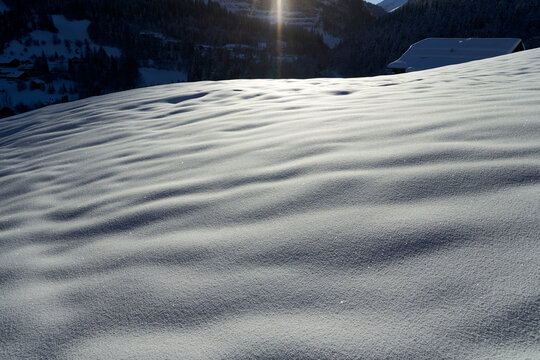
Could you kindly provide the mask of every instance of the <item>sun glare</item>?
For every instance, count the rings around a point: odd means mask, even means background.
[[[277,69],[278,77],[281,77],[281,63],[280,65],[281,58],[280,60],[282,49],[282,27],[283,17],[282,0],[276,0],[276,15],[277,35],[277,39],[276,43],[277,47],[278,60]]]

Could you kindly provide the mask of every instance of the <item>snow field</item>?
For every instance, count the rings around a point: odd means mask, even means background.
[[[482,359],[535,358],[539,356],[540,296],[540,94],[539,51],[533,50],[497,58],[404,75],[357,79],[258,80],[188,83],[147,88],[59,104],[0,121],[0,358],[21,359],[181,358],[190,359],[382,359]]]

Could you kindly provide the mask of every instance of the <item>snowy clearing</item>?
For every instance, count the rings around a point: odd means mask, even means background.
[[[20,60],[27,59],[33,56],[39,56],[43,53],[48,56],[56,54],[69,58],[82,55],[86,41],[91,49],[97,49],[100,47],[91,41],[87,31],[91,21],[85,20],[68,20],[62,15],[53,15],[52,19],[55,26],[58,30],[57,34],[48,31],[38,30],[33,31],[27,36],[20,40],[12,40],[5,48],[3,54],[0,54],[0,62],[6,63],[16,58]],[[104,46],[103,48],[109,56],[118,57],[121,55],[120,49]]]
[[[245,80],[178,84],[147,88],[60,104],[0,121],[0,359],[113,359],[245,359],[249,358],[284,359],[499,359],[540,357],[538,334],[540,326],[540,93],[539,50],[532,50],[497,58],[404,75],[357,79]]]
[[[150,86],[183,82],[187,81],[187,74],[181,71],[167,70],[160,69],[154,68],[143,67],[139,69],[142,80],[141,78],[142,85],[146,86]]]

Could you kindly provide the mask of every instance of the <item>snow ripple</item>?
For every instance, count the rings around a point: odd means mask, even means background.
[[[538,89],[540,52],[535,50],[483,61],[397,76],[360,79],[244,80],[159,86],[61,104],[0,121],[0,357],[12,359],[195,358],[382,359],[534,358],[539,356],[540,298],[540,93]]]

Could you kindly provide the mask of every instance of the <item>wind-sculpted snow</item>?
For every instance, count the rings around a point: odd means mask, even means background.
[[[377,78],[205,82],[147,88],[53,106],[0,121],[0,359],[327,359],[527,359],[540,358],[540,92],[539,51],[528,51],[503,57],[422,72]]]

